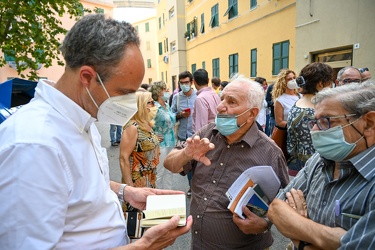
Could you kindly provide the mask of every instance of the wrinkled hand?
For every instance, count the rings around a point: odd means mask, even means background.
[[[293,188],[292,187],[291,191],[286,193],[286,198],[285,202],[299,213],[300,215],[306,217],[304,218],[308,218],[308,216],[307,205],[302,191],[301,190],[297,190]]]
[[[148,195],[156,195],[177,194],[184,194],[184,192],[182,191],[168,190],[164,190],[149,188],[144,188],[127,186],[124,191],[124,197],[126,201],[130,203],[130,205],[140,210],[144,210],[146,207],[146,200]]]
[[[149,249],[156,250],[165,248],[172,245],[175,242],[176,238],[186,233],[190,230],[193,221],[191,214],[186,221],[186,226],[181,227],[177,227],[180,218],[177,216],[172,217],[168,222],[152,227],[146,230],[142,238],[136,241],[133,245],[139,245],[141,249]]]
[[[256,234],[264,232],[268,227],[268,223],[262,218],[258,216],[253,213],[245,206],[241,209],[245,215],[245,219],[243,219],[239,217],[235,214],[233,216],[233,221],[244,234]]]
[[[207,138],[202,138],[201,140],[199,136],[195,136],[194,138],[188,138],[186,141],[186,146],[184,149],[184,153],[188,156],[194,159],[194,160],[202,162],[204,165],[209,166],[212,162],[205,156],[207,152],[214,149],[215,148],[214,144],[210,142]]]

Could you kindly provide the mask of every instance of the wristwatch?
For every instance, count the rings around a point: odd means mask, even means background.
[[[127,185],[128,184],[121,184],[118,194],[118,197],[119,201],[123,203],[124,201],[125,203],[124,198],[124,190]]]
[[[270,231],[273,224],[268,218],[269,217],[263,217],[264,220],[265,218],[266,223],[267,221],[268,227],[263,233],[266,233]]]
[[[303,250],[305,246],[311,245],[311,243],[307,243],[307,242],[301,240],[299,243],[298,248],[298,250]]]

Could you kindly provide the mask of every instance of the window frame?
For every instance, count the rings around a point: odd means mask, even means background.
[[[238,53],[233,53],[235,54],[230,54],[228,58],[229,62],[229,77],[230,79],[233,75],[234,74],[238,73],[239,57]]]
[[[281,69],[285,68],[289,68],[289,55],[290,41],[288,40],[272,44],[272,73],[273,75],[277,75],[280,71]],[[277,53],[276,49],[279,45],[280,46],[279,51],[280,51],[279,55],[275,55],[275,53]],[[287,50],[285,53],[284,50],[284,46]],[[285,46],[286,44],[286,48]]]
[[[250,54],[250,77],[256,77],[257,73],[257,49],[255,48],[253,49],[251,49]],[[253,53],[255,53],[255,57],[254,55]]]

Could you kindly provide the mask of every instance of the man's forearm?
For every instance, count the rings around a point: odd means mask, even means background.
[[[164,161],[164,167],[174,173],[179,173],[183,171],[183,166],[191,160],[193,159],[184,153],[184,149],[173,149],[167,156]]]
[[[279,199],[275,199],[271,204],[268,213],[268,217],[281,233],[285,236],[292,239],[296,239],[311,243],[313,245],[323,249],[337,249],[341,245],[340,241],[341,237],[345,234],[345,230],[341,228],[332,228],[315,222],[298,214],[298,213],[285,202]]]

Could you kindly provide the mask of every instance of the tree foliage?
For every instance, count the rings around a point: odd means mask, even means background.
[[[12,0],[8,1],[0,1],[0,47],[3,53],[0,56],[0,67],[5,65],[7,61],[14,60],[18,74],[25,79],[25,74],[20,73],[29,68],[31,72],[26,75],[27,78],[34,80],[38,79],[37,70],[41,63],[44,67],[48,67],[52,65],[53,59],[57,59],[58,65],[65,65],[58,57],[59,53],[58,48],[61,42],[59,36],[66,34],[67,30],[62,27],[62,23],[60,19],[64,14],[68,14],[72,19],[78,19],[86,11],[91,12],[87,9],[84,9],[79,0]]]

